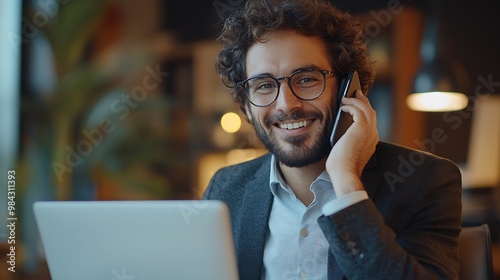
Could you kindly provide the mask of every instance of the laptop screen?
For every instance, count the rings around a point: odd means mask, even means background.
[[[67,202],[36,202],[33,207],[51,276],[53,280],[82,279],[108,279],[116,280],[133,279],[137,280],[148,279],[212,279],[216,280],[237,279],[237,272],[233,239],[227,206],[219,201],[100,201],[80,202]]]

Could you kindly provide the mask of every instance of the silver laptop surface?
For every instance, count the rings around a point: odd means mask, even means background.
[[[50,272],[53,280],[99,280],[150,280],[157,279],[188,280],[207,279],[222,280],[237,279],[237,272],[232,232],[230,226],[227,206],[221,202],[215,201],[120,201],[106,202],[102,201],[82,202],[36,202],[33,207]]]

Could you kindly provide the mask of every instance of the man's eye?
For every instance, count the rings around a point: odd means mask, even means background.
[[[304,84],[314,82],[318,80],[312,77],[303,77],[297,82],[300,83]]]
[[[318,82],[320,80],[316,77],[312,76],[303,76],[298,78],[296,82],[298,84],[305,84]]]
[[[257,88],[258,89],[271,89],[276,87],[274,83],[262,83],[264,84],[260,84]]]
[[[276,84],[273,82],[263,82],[255,85],[254,90],[255,92],[260,93],[268,93],[273,92],[276,88]]]
[[[322,81],[316,77],[312,76],[303,76],[301,77],[297,77],[299,78],[294,81],[294,85],[298,87],[312,87],[321,84]]]

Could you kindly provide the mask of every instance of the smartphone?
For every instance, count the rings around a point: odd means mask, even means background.
[[[337,111],[336,116],[334,122],[333,129],[330,138],[330,143],[333,148],[335,144],[342,136],[347,130],[353,122],[352,116],[348,113],[341,111],[340,108],[342,105],[342,97],[354,97],[356,90],[361,89],[358,73],[355,71],[349,73],[347,77],[342,80],[339,88],[338,95],[336,102],[337,106]]]

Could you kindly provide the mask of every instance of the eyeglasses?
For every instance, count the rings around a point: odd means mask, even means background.
[[[267,74],[253,76],[243,81],[237,83],[237,86],[243,88],[248,96],[250,103],[258,107],[264,107],[273,103],[278,97],[281,81],[287,79],[288,81],[288,85],[292,92],[298,99],[305,100],[312,100],[318,98],[324,91],[326,83],[326,74],[334,74],[334,72],[329,70],[319,70],[314,68],[298,69],[287,77],[285,76],[277,78]]]

